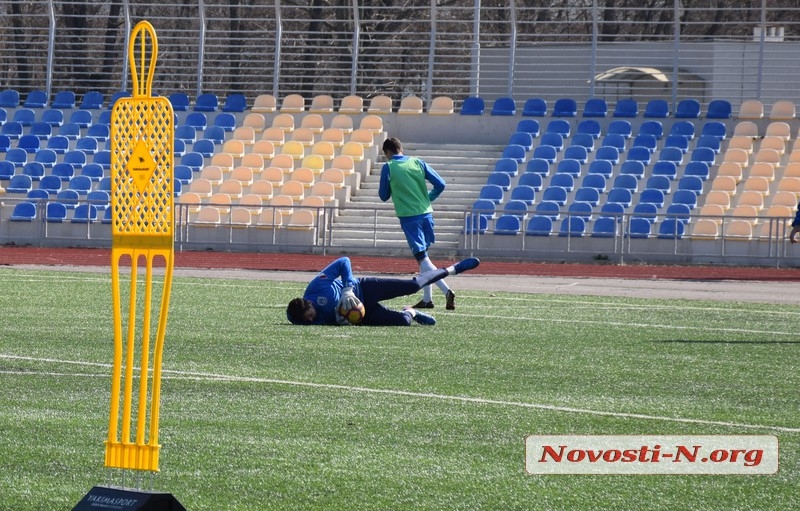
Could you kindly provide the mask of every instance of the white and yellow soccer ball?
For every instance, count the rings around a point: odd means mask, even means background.
[[[340,315],[351,324],[356,325],[360,323],[365,316],[366,312],[363,303],[359,302],[353,306],[348,307],[346,304],[340,304],[338,311]]]

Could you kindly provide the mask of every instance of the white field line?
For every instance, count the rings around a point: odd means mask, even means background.
[[[525,402],[499,400],[462,396],[455,396],[431,393],[407,391],[392,389],[378,389],[366,387],[294,381],[265,378],[233,376],[213,373],[191,372],[172,370],[163,370],[164,377],[172,379],[203,380],[258,383],[362,393],[379,394],[445,401],[519,408],[544,410],[553,412],[582,414],[600,416],[704,425],[720,426],[741,429],[767,430],[791,433],[800,433],[800,428],[728,422],[621,412],[604,411]],[[0,359],[22,360],[34,362],[86,366],[111,369],[111,364],[29,357],[0,354]],[[50,372],[0,371],[0,374],[68,376],[108,377],[108,374],[82,374]]]

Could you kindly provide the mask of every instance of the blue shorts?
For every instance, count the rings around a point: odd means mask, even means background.
[[[400,224],[413,255],[426,252],[429,247],[435,242],[434,225],[433,217],[431,213],[424,213],[426,214],[400,218]]]

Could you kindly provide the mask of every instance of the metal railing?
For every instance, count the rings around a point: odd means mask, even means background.
[[[309,98],[319,94],[372,96],[385,93],[397,100],[413,93],[428,101],[442,94],[461,100],[476,93],[491,100],[500,96],[557,98],[566,95],[582,100],[589,97],[663,96],[674,104],[683,97],[728,99],[735,105],[747,98],[800,100],[796,84],[800,79],[800,10],[793,1],[755,2],[708,9],[706,3],[682,1],[665,8],[600,6],[598,1],[560,2],[546,8],[521,0],[438,2],[419,0],[384,6],[358,0],[331,2],[323,7],[290,5],[278,1],[247,4],[236,1],[157,2],[133,0],[94,3],[75,0],[27,2],[0,0],[0,89],[15,88],[23,94],[39,88],[51,94],[66,89],[81,93],[95,88],[109,95],[129,88],[126,49],[131,26],[145,18],[157,28],[160,52],[154,83],[157,93],[186,92],[195,97],[206,91],[222,96],[241,91],[252,101],[258,94],[270,93],[280,98],[295,92]]]

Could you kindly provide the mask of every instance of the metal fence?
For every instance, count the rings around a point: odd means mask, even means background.
[[[517,98],[570,96],[578,98],[662,95],[674,101],[686,97],[729,99],[735,105],[747,98],[799,100],[800,9],[794,1],[731,2],[722,7],[705,1],[665,0],[658,6],[599,5],[598,0],[539,2],[524,0],[477,0],[440,3],[435,0],[408,0],[383,3],[335,0],[304,5],[300,2],[199,0],[193,2],[121,0],[106,2],[0,0],[0,89],[13,88],[23,93],[39,88],[50,93],[66,89],[82,92],[95,88],[107,94],[129,88],[126,53],[129,30],[142,18],[151,22],[158,32],[160,55],[154,83],[162,95],[183,90],[193,96],[208,91],[222,96],[242,91],[252,100],[259,93],[345,96],[387,94],[397,99],[413,93],[427,100],[442,94],[461,99],[478,93],[488,99],[509,95]]]

